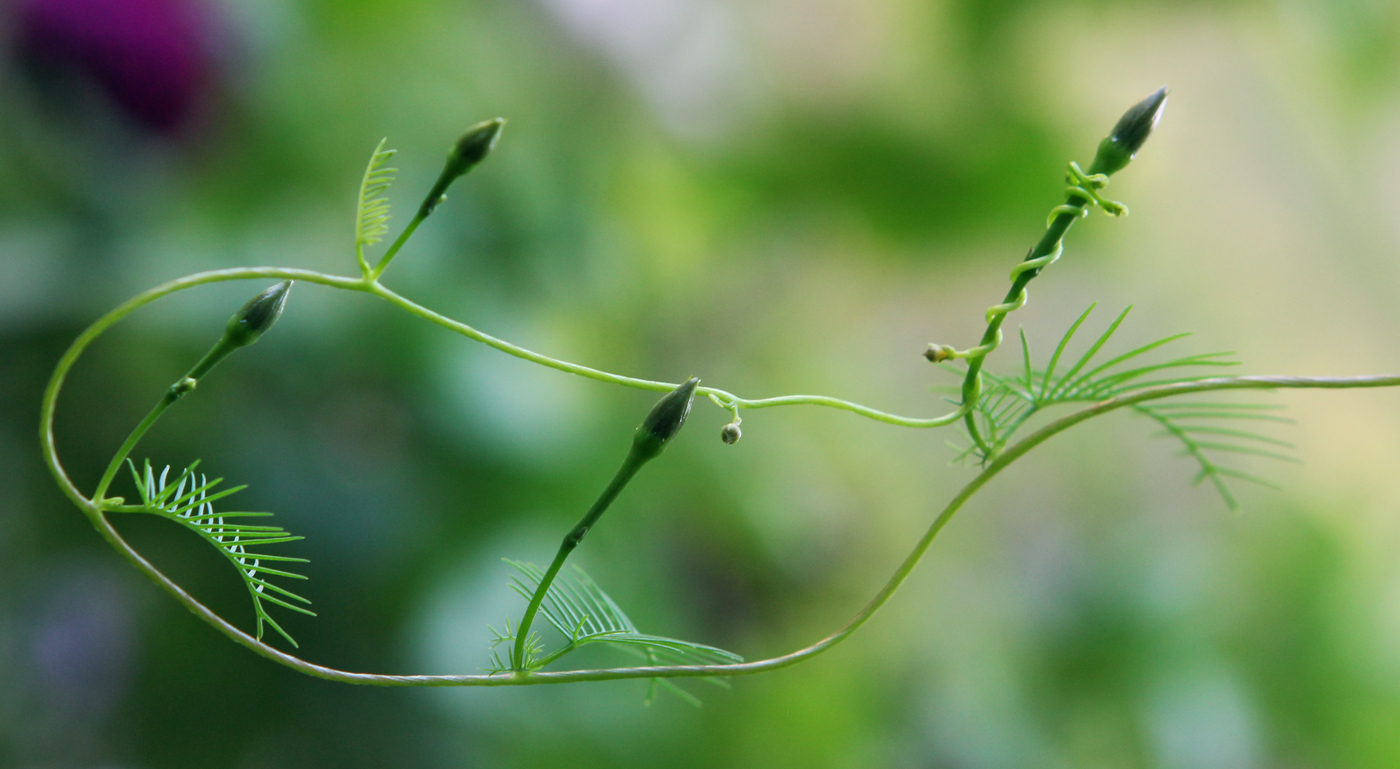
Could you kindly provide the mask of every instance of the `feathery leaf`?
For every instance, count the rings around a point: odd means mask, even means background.
[[[698,665],[732,664],[744,661],[742,657],[726,650],[693,642],[641,633],[618,605],[581,568],[574,566],[571,573],[567,570],[560,573],[548,589],[539,612],[564,637],[565,645],[545,655],[536,637],[532,633],[525,668],[538,669],[589,643],[610,643],[643,659],[647,664]],[[520,573],[512,578],[512,588],[528,601],[544,578],[544,571],[534,564],[504,559]],[[515,639],[508,622],[505,634],[496,633],[495,645]],[[502,671],[512,669],[495,656],[492,670]],[[680,689],[673,683],[657,679],[655,684],[673,691]],[[723,679],[705,678],[706,682],[724,687],[728,685]],[[693,696],[682,694],[683,699],[694,701]]]
[[[356,247],[362,252],[363,248],[379,242],[387,234],[390,209],[388,198],[384,195],[394,180],[397,169],[383,165],[397,152],[393,149],[387,150],[383,149],[387,139],[381,139],[370,159],[362,179],[359,192],[356,222]]]
[[[169,480],[170,467],[166,466],[157,476],[148,459],[141,471],[128,459],[142,502],[137,512],[151,514],[173,521],[194,532],[219,550],[236,569],[252,597],[256,619],[256,637],[261,641],[265,626],[270,626],[296,648],[296,642],[267,612],[264,601],[310,616],[316,616],[313,612],[296,603],[310,605],[310,600],[264,579],[269,576],[305,580],[304,575],[264,566],[263,562],[307,562],[308,559],[252,552],[247,548],[300,540],[304,537],[289,535],[282,527],[231,523],[227,519],[271,516],[271,513],[253,512],[215,513],[212,503],[246,487],[242,486],[210,493],[223,479],[208,480],[202,473],[196,478],[197,461],[181,471],[173,481]]]
[[[1028,338],[1021,329],[1022,370],[1013,377],[1001,377],[983,370],[983,390],[972,412],[984,441],[958,449],[957,462],[974,459],[984,464],[998,454],[1026,421],[1045,409],[1062,404],[1099,402],[1144,387],[1193,381],[1206,378],[1208,374],[1188,373],[1187,369],[1238,365],[1235,361],[1221,360],[1230,353],[1201,353],[1145,363],[1142,357],[1190,334],[1176,334],[1137,347],[1095,365],[1093,360],[1120,328],[1132,307],[1121,312],[1077,358],[1068,352],[1072,341],[1096,306],[1092,305],[1073,322],[1058,342],[1044,370],[1033,367]],[[1271,413],[1281,407],[1270,404],[1199,401],[1187,403],[1155,403],[1134,405],[1135,410],[1157,421],[1165,430],[1161,433],[1182,442],[1182,455],[1193,457],[1201,468],[1195,482],[1210,480],[1230,508],[1238,505],[1224,481],[1231,479],[1268,483],[1242,471],[1220,465],[1212,456],[1217,453],[1292,461],[1297,459],[1270,448],[1291,449],[1291,443],[1262,434],[1209,423],[1293,423],[1290,419]],[[944,368],[962,375],[966,371],[946,364]]]

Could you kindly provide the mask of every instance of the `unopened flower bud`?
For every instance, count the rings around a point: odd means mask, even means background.
[[[481,122],[470,128],[453,146],[450,151],[442,172],[420,207],[419,216],[424,217],[430,214],[445,197],[446,191],[456,179],[464,175],[485,159],[494,147],[505,121],[502,117]]]
[[[721,430],[721,439],[725,444],[732,445],[739,441],[742,436],[742,432],[739,425],[734,423],[728,423],[723,426]]]
[[[930,361],[936,363],[940,363],[954,358],[956,350],[950,346],[931,343],[923,355]]]
[[[231,317],[225,329],[224,340],[229,347],[243,347],[253,343],[279,319],[284,309],[289,292],[292,286],[292,280],[286,280],[263,291],[248,302]]]
[[[667,444],[680,430],[689,414],[696,389],[700,381],[699,378],[693,377],[669,393],[663,396],[636,431],[634,438],[634,451],[646,459],[650,459],[660,454]]]
[[[1169,92],[1165,86],[1156,91],[1124,113],[1108,137],[1101,142],[1094,162],[1089,174],[1101,173],[1110,175],[1124,168],[1137,154],[1159,121]]]

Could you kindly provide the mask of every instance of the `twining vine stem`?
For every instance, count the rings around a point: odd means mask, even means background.
[[[904,417],[828,396],[793,395],[751,400],[692,381],[682,385],[624,376],[546,356],[485,333],[411,301],[384,286],[378,279],[419,225],[445,197],[448,186],[483,160],[499,136],[503,120],[488,120],[474,126],[451,149],[444,169],[410,223],[373,268],[364,257],[364,246],[374,244],[386,230],[387,200],[375,197],[387,188],[393,169],[381,167],[392,151],[375,150],[363,182],[355,245],[362,276],[353,278],[294,268],[266,267],[227,269],[193,274],[149,289],[108,312],[78,336],[60,360],[45,391],[41,413],[41,443],[46,462],[63,492],[82,510],[102,536],[131,563],[193,613],[236,642],[262,656],[305,674],[339,682],[385,686],[505,686],[637,678],[716,677],[759,673],[799,663],[837,645],[869,621],[907,579],[942,530],[973,494],[1016,460],[1051,437],[1090,418],[1122,408],[1172,396],[1219,390],[1305,388],[1340,389],[1400,386],[1400,374],[1349,378],[1258,376],[1206,378],[1148,386],[1128,391],[1057,419],[1002,451],[994,451],[979,433],[972,412],[981,397],[982,361],[1002,342],[1004,316],[1026,304],[1028,283],[1062,254],[1064,236],[1074,221],[1095,206],[1116,217],[1127,212],[1123,205],[1099,196],[1109,176],[1127,166],[1155,126],[1168,93],[1163,87],[1127,111],[1103,141],[1087,173],[1071,162],[1067,174],[1066,202],[1053,209],[1044,235],[1011,274],[1012,285],[1003,302],[987,310],[987,327],[979,345],[963,351],[934,343],[925,355],[935,362],[959,357],[968,361],[959,408],[949,414],[928,418]],[[681,392],[686,403],[668,436],[683,422],[694,394],[704,395],[734,416],[721,435],[727,444],[739,439],[740,410],[792,405],[817,405],[849,411],[888,424],[929,429],[963,420],[984,461],[980,472],[950,500],[875,597],[840,629],[809,646],[777,657],[735,664],[671,665],[564,671],[539,671],[524,663],[530,621],[565,558],[639,465],[640,436],[615,481],[567,538],[531,601],[514,646],[511,670],[477,675],[390,675],[358,673],[321,666],[276,649],[232,625],[183,590],[125,542],[107,518],[107,512],[141,512],[106,493],[120,465],[163,411],[198,385],[199,378],[236,347],[249,344],[267,323],[240,330],[236,314],[221,340],[185,377],[176,382],[123,442],[89,499],[74,485],[61,464],[54,442],[53,425],[58,395],[69,371],[90,342],[135,310],[172,293],[211,283],[262,278],[299,281],[374,295],[414,315],[519,358],[574,375],[644,390]],[[277,296],[276,313],[290,283],[266,290],[255,302]]]
[[[263,643],[213,612],[152,565],[122,538],[105,514],[121,503],[96,493],[90,499],[77,488],[63,468],[55,447],[53,424],[59,393],[69,371],[90,342],[136,309],[175,292],[210,283],[261,278],[288,279],[374,294],[419,316],[518,357],[581,376],[648,390],[672,390],[676,385],[618,375],[540,355],[491,336],[407,300],[372,279],[335,276],[303,269],[263,267],[220,270],[196,274],[162,284],[130,299],[95,322],[76,339],[61,358],[44,393],[41,414],[41,444],[45,460],[63,492],[84,512],[101,536],[139,570],[197,616],[235,642],[268,659],[311,676],[347,683],[384,686],[508,686],[642,678],[709,677],[753,674],[793,665],[826,651],[847,638],[873,617],[907,579],[943,528],[975,492],[1028,451],[1057,434],[1095,416],[1147,401],[1191,393],[1243,389],[1344,389],[1400,386],[1400,375],[1331,378],[1325,377],[1263,376],[1220,377],[1141,388],[1101,402],[1055,420],[996,455],[950,500],[876,596],[840,629],[813,644],[781,656],[736,664],[633,667],[566,671],[511,671],[489,674],[445,675],[393,675],[358,673],[318,665]],[[914,427],[930,427],[936,420],[903,418],[834,398],[801,395],[757,400],[742,399],[722,390],[702,386],[697,391],[742,409],[802,403],[840,408],[885,422]]]

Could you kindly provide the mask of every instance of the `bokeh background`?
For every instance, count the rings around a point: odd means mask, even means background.
[[[626,682],[516,690],[377,690],[314,681],[252,656],[197,621],[110,552],[51,482],[35,445],[39,393],[64,346],[100,313],[146,287],[197,270],[262,263],[353,273],[353,204],[364,161],[381,136],[400,150],[394,198],[402,225],[463,127],[498,114],[510,121],[496,154],[457,187],[385,278],[419,302],[545,353],[623,373],[675,381],[692,374],[748,397],[818,391],[917,416],[943,412],[942,376],[919,355],[930,340],[967,346],[1060,193],[1065,161],[1085,160],[1122,110],[1165,82],[1174,92],[1158,134],[1109,190],[1133,216],[1086,219],[1016,317],[1042,353],[1089,302],[1101,303],[1091,328],[1135,302],[1118,346],[1191,330],[1180,351],[1236,350],[1248,373],[1357,374],[1400,370],[1400,6],[1383,0],[1064,2],[945,0],[426,0],[11,0],[0,5],[0,744],[0,765],[20,767],[951,767],[1365,768],[1400,765],[1400,392],[1284,393],[1302,466],[1244,461],[1283,491],[1238,487],[1243,507],[1233,514],[1145,420],[1120,413],[1053,440],[992,484],[952,524],[898,597],[856,637],[817,660],[720,689],[693,684],[703,709]],[[161,423],[136,452],[161,464],[193,461],[248,488],[239,508],[273,510],[302,540],[318,619],[282,615],[307,659],[345,668],[384,672],[472,672],[488,663],[488,627],[520,613],[502,556],[543,562],[609,477],[654,395],[567,376],[507,357],[363,297],[301,284],[276,332],[230,360]],[[645,629],[767,657],[809,643],[839,625],[871,596],[971,469],[949,465],[955,431],[913,431],[813,407],[749,412],[739,445],[719,442],[725,412],[701,402],[675,445],[633,484],[576,556]],[[77,366],[61,404],[57,439],[70,472],[86,490],[130,426],[217,336],[226,316],[266,281],[192,290],[146,309],[104,337]],[[237,578],[205,545],[159,521],[122,520],[123,533],[186,587],[246,628],[252,614]]]

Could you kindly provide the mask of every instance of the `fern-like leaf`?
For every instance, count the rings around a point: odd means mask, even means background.
[[[540,614],[565,638],[564,646],[546,655],[539,652],[527,653],[527,669],[540,668],[587,644],[602,643],[613,645],[642,659],[649,665],[707,665],[740,663],[744,658],[729,651],[693,642],[641,633],[618,605],[581,568],[574,566],[572,572],[562,571],[550,585],[540,606]],[[520,574],[512,577],[512,588],[528,601],[533,595],[544,576],[544,570],[533,564],[505,559]],[[653,693],[658,686],[672,691],[688,701],[698,704],[694,697],[665,679],[653,679]],[[508,624],[505,634],[498,634],[494,645],[515,639]],[[493,670],[500,671],[511,669],[498,657],[493,657]],[[707,682],[724,687],[728,683],[721,678],[704,678]],[[539,644],[532,634],[530,646],[538,650]]]
[[[1061,337],[1043,371],[1032,366],[1029,342],[1022,328],[1022,371],[1010,378],[983,371],[983,391],[973,411],[983,443],[970,442],[955,461],[972,458],[984,463],[995,457],[1019,428],[1036,413],[1061,404],[1099,402],[1141,387],[1195,381],[1211,374],[1189,374],[1185,370],[1238,365],[1235,361],[1222,360],[1231,353],[1204,353],[1145,363],[1145,356],[1190,335],[1178,334],[1153,341],[1096,364],[1095,360],[1126,319],[1131,307],[1121,312],[1084,352],[1065,367],[1071,342],[1095,308],[1092,304]],[[1273,485],[1255,476],[1221,464],[1214,458],[1217,454],[1246,455],[1288,461],[1297,459],[1277,449],[1291,449],[1293,445],[1274,437],[1208,422],[1256,422],[1291,423],[1288,419],[1269,412],[1281,407],[1268,404],[1217,402],[1139,404],[1133,409],[1162,425],[1162,435],[1176,438],[1182,445],[1182,455],[1191,457],[1201,466],[1195,482],[1210,480],[1230,508],[1238,506],[1226,483],[1226,478]],[[961,374],[957,367],[947,367]]]
[[[197,461],[179,473],[173,481],[168,480],[171,467],[167,466],[157,475],[147,459],[141,472],[128,460],[142,503],[136,512],[152,514],[172,521],[195,533],[218,549],[236,569],[248,589],[255,609],[257,639],[262,640],[265,625],[271,627],[296,648],[296,642],[267,612],[264,601],[311,617],[316,614],[302,606],[311,604],[309,600],[269,581],[273,577],[305,580],[306,576],[264,565],[268,563],[308,562],[308,559],[254,552],[249,549],[299,540],[304,537],[290,535],[281,527],[231,523],[231,519],[269,517],[273,513],[259,512],[214,512],[213,503],[247,487],[239,486],[214,492],[223,479],[208,480],[202,473],[196,478]]]
[[[1134,411],[1150,418],[1164,428],[1159,435],[1174,438],[1182,444],[1181,455],[1193,458],[1201,468],[1192,482],[1198,484],[1208,479],[1232,510],[1239,505],[1227,486],[1226,479],[1242,480],[1277,489],[1276,485],[1262,478],[1222,464],[1214,457],[1216,453],[1255,456],[1295,463],[1300,461],[1296,457],[1259,445],[1289,449],[1294,448],[1291,443],[1262,434],[1230,428],[1198,424],[1199,420],[1240,420],[1288,423],[1293,421],[1265,412],[1282,407],[1269,404],[1249,404],[1218,402],[1181,404],[1167,403],[1133,405]],[[1203,441],[1199,436],[1212,436]]]
[[[381,139],[370,159],[363,176],[359,192],[356,222],[356,247],[362,264],[368,267],[362,249],[380,242],[387,233],[390,214],[390,205],[386,193],[394,180],[398,169],[384,166],[397,150],[383,148],[388,139]]]

